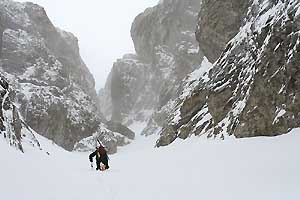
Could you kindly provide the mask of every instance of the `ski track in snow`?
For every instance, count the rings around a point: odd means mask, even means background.
[[[78,200],[98,198],[108,200],[130,199],[157,200],[197,199],[212,200],[252,200],[256,199],[267,200],[298,199],[300,195],[300,159],[299,155],[300,129],[294,129],[290,134],[272,138],[259,138],[247,139],[218,141],[208,140],[194,136],[186,141],[177,141],[168,147],[154,148],[156,136],[145,137],[139,136],[131,145],[120,148],[118,154],[110,156],[110,169],[104,173],[90,169],[88,158],[88,153],[73,153],[67,152],[41,137],[37,137],[45,150],[51,152],[50,156],[33,149],[23,154],[8,146],[3,139],[0,139],[0,149],[2,153],[0,157],[0,199],[21,200]],[[142,123],[131,127],[136,131],[142,128]]]

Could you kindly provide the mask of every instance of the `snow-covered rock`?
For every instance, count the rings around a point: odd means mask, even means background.
[[[101,124],[98,128],[96,133],[95,133],[91,136],[83,139],[77,143],[75,144],[74,149],[75,151],[82,152],[90,152],[95,151],[96,148],[100,145],[99,142],[104,146],[109,154],[113,154],[117,152],[117,147],[119,146],[123,146],[129,144],[130,144],[131,140],[123,135],[117,132],[112,132],[110,129],[106,128],[106,124]]]
[[[0,50],[1,54],[0,61],[0,70],[4,76],[8,79],[16,94],[16,101],[19,105],[20,111],[25,120],[34,130],[68,150],[72,150],[76,142],[97,132],[99,128],[106,120],[101,113],[95,88],[94,78],[82,60],[79,53],[78,40],[73,34],[54,27],[43,8],[33,3],[20,3],[9,0],[0,0]]]
[[[0,78],[0,140],[5,140],[7,144],[16,148],[24,153],[29,147],[34,148],[38,150],[42,150],[41,146],[35,135],[36,134],[26,123],[23,119],[19,111],[17,106],[14,102],[15,94],[13,90],[11,89],[9,84],[5,78],[1,73]]]
[[[230,40],[217,61],[210,69],[208,76],[201,77],[196,85],[191,82],[187,93],[184,92],[176,103],[173,112],[169,115],[168,122],[161,133],[161,137],[158,141],[157,146],[168,145],[177,138],[186,138],[193,134],[223,139],[230,134],[236,137],[273,136],[286,133],[293,128],[300,126],[299,109],[299,81],[300,19],[297,13],[300,6],[300,2],[295,0],[285,1],[257,0],[259,1],[249,1],[249,5],[244,14],[245,18],[234,38]]]
[[[73,150],[81,152],[93,151],[97,147],[100,145],[99,142],[106,147],[108,153],[112,154],[117,152],[117,147],[119,146],[123,146],[131,143],[131,141],[135,139],[135,133],[131,130],[125,126],[124,127],[121,123],[110,121],[109,121],[104,124],[100,124],[97,129],[97,130],[92,136],[85,138],[76,143]]]

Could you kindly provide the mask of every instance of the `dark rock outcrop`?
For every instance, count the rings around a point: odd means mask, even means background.
[[[233,135],[237,138],[263,136],[274,136],[287,133],[292,129],[300,126],[299,109],[299,83],[300,33],[300,1],[282,1],[260,0],[249,2],[249,8],[244,12],[245,18],[234,38],[228,42],[226,47],[212,68],[207,68],[208,79],[200,75],[197,85],[181,96],[168,119],[168,124],[164,128],[156,146],[168,145],[177,138],[186,138],[192,134],[224,139],[227,135]],[[186,83],[186,90],[190,85]]]
[[[221,0],[223,1],[215,0],[203,0],[201,10],[199,13],[199,17],[196,32],[196,37],[205,55],[212,63],[216,61],[219,57],[223,51],[226,46],[227,42],[235,36],[238,31],[243,20],[246,14],[247,9],[249,5],[249,0],[242,1],[238,0]]]
[[[131,130],[125,126],[120,123],[111,121],[108,121],[106,124],[108,129],[112,131],[120,134],[123,135],[132,140],[135,138],[135,133]]]

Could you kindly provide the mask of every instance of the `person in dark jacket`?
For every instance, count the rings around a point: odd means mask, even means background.
[[[93,157],[97,156],[96,157],[96,166],[97,166],[96,170],[101,170],[100,166],[101,162],[103,165],[104,163],[105,169],[109,169],[108,161],[108,157],[107,153],[105,149],[101,144],[100,147],[94,152],[89,155],[89,159],[91,163],[91,166],[94,166],[92,165],[93,161]]]

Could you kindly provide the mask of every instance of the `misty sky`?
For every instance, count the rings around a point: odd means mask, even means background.
[[[81,55],[86,64],[95,77],[97,90],[104,86],[106,79],[115,60],[127,53],[133,53],[134,49],[130,34],[131,23],[138,14],[144,11],[147,7],[151,7],[157,4],[158,0],[103,0],[28,0],[43,6],[46,10],[49,17],[54,25],[73,33],[78,37],[80,47]],[[23,2],[27,0],[17,0]]]

